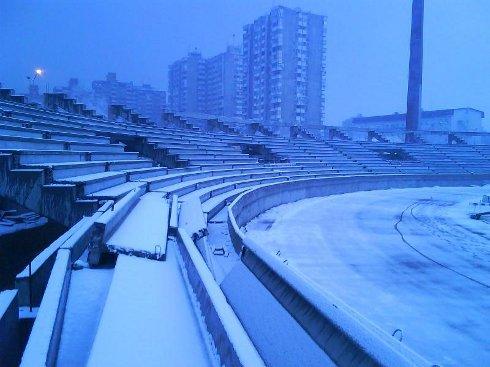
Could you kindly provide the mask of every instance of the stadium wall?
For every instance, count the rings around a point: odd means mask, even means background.
[[[277,257],[266,252],[258,245],[245,237],[240,228],[260,214],[273,207],[303,199],[360,191],[380,190],[396,188],[417,188],[421,187],[482,185],[490,182],[490,175],[406,175],[350,176],[289,181],[263,186],[242,194],[235,199],[228,209],[228,226],[233,245],[246,267],[293,317],[335,364],[341,366],[427,366],[431,364],[401,343],[378,330],[358,315],[354,315],[336,299],[331,299],[306,281],[302,276],[286,265]],[[234,287],[241,288],[240,283]]]

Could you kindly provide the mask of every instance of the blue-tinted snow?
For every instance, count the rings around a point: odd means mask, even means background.
[[[401,328],[403,336],[402,342],[432,362],[447,366],[478,366],[490,362],[490,312],[490,294],[488,286],[490,282],[490,228],[487,223],[471,220],[468,215],[473,209],[472,203],[480,200],[482,195],[490,192],[489,186],[465,188],[430,188],[361,192],[307,200],[275,208],[252,221],[247,227],[247,235],[274,254],[280,249],[281,259],[287,259],[290,266],[298,270],[316,286],[337,297],[389,335]]]

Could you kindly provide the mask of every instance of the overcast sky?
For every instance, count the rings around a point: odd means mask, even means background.
[[[167,89],[167,68],[170,63],[197,48],[207,57],[220,52],[228,45],[241,43],[243,25],[266,13],[276,4],[299,8],[328,16],[327,57],[327,122],[331,125],[356,114],[370,115],[404,112],[408,69],[411,0],[405,0],[187,0],[161,1],[139,0],[0,0],[0,82],[19,91],[27,89],[26,75],[30,75],[35,67],[46,68],[46,75],[40,82],[41,88],[65,85],[69,77],[77,77],[88,87],[93,79],[103,79],[108,71],[116,71],[120,80],[151,84],[158,89]],[[426,0],[425,23],[423,109],[431,109],[470,106],[490,113],[490,0]]]

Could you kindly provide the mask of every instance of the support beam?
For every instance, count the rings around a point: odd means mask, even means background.
[[[413,0],[412,5],[412,16],[411,31],[410,50],[409,73],[407,100],[406,129],[405,142],[414,142],[415,138],[415,131],[418,129],[421,112],[422,78],[423,52],[423,27],[424,5],[424,0]]]

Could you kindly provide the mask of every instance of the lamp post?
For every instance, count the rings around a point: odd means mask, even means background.
[[[27,79],[31,82],[30,83],[28,90],[29,90],[28,98],[34,100],[38,100],[39,98],[39,90],[37,86],[35,86],[35,82],[36,78],[41,77],[44,75],[45,71],[41,68],[38,68],[34,69],[34,77],[28,76],[27,75]]]
[[[35,74],[33,79],[33,83],[34,81],[38,76],[40,77],[44,74],[44,70],[40,68],[38,68],[34,70]]]
[[[30,83],[33,84],[37,77],[42,77],[44,75],[45,71],[41,68],[36,68],[34,71],[34,77],[29,76],[25,77],[32,82]]]

